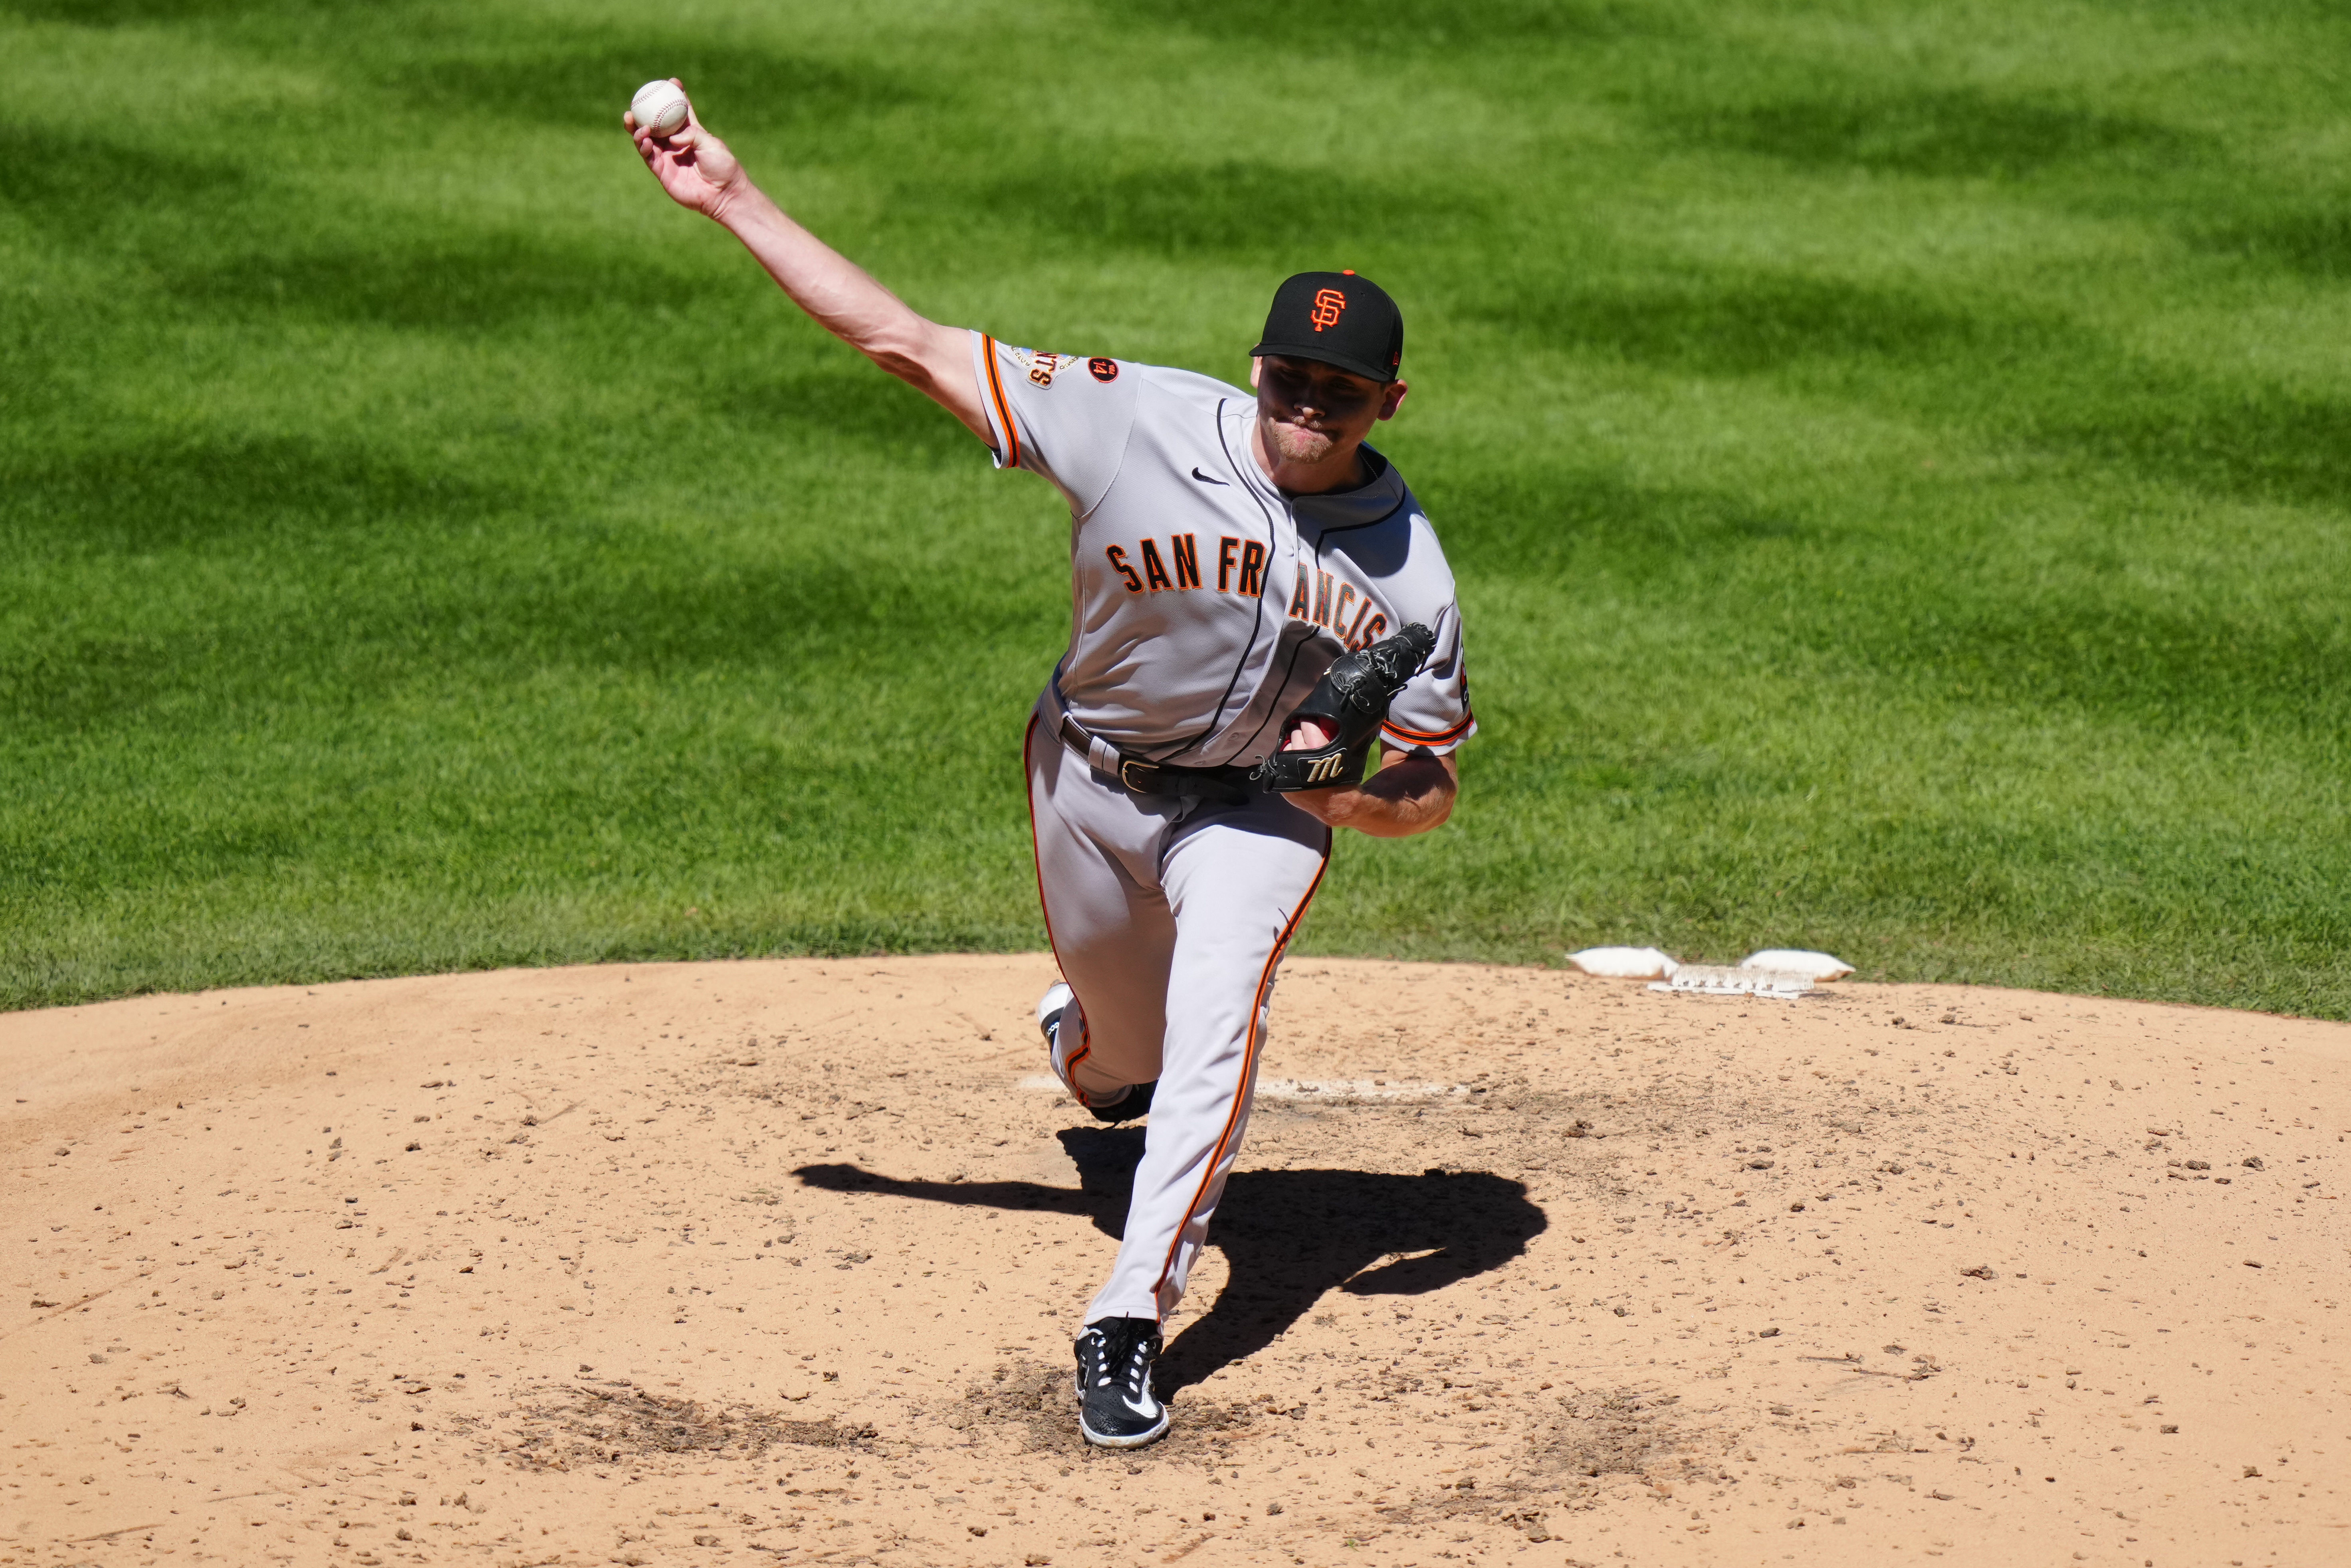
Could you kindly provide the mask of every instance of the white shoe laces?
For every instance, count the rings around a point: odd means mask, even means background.
[[[1124,1374],[1125,1387],[1131,1394],[1141,1394],[1147,1375],[1147,1339],[1137,1338],[1132,1347]],[[1110,1354],[1109,1334],[1096,1331],[1100,1354],[1099,1369],[1093,1385],[1098,1388],[1110,1386],[1119,1379],[1120,1375]]]

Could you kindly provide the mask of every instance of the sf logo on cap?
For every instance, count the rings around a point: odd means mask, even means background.
[[[1317,292],[1310,317],[1317,333],[1338,322],[1347,302],[1343,293],[1334,288],[1324,287]]]

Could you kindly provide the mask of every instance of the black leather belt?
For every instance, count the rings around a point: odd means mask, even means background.
[[[1117,752],[1115,768],[1103,768],[1096,759],[1097,740],[1064,712],[1057,727],[1061,740],[1071,751],[1114,779],[1132,794],[1150,796],[1204,797],[1237,804],[1257,791],[1250,780],[1250,769],[1239,767],[1183,768],[1128,756],[1107,742],[1099,743],[1104,752]]]

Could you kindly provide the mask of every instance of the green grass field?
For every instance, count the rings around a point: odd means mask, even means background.
[[[1040,947],[1017,752],[1027,706],[1066,635],[1065,514],[1042,482],[998,473],[959,426],[806,324],[726,235],[663,200],[616,124],[639,81],[677,73],[771,193],[929,315],[1040,347],[1176,362],[1237,380],[1273,282],[1299,267],[1356,267],[1404,302],[1413,398],[1384,442],[1431,508],[1462,581],[1480,722],[1454,826],[1406,844],[1347,843],[1302,941],[1312,951],[1538,962],[1615,939],[1722,959],[1764,943],[1827,946],[1874,977],[2012,983],[2351,1017],[2351,821],[2346,821],[2351,486],[2351,12],[2313,0],[1688,5],[1610,0],[1386,0],[1290,13],[1226,0],[330,4],[324,0],[0,0],[0,1008],[177,988],[613,958]]]

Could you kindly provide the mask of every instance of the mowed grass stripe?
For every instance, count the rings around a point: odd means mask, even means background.
[[[1389,0],[1290,39],[1241,6],[712,7],[673,21],[622,9],[91,0],[0,11],[0,1006],[209,985],[580,959],[1040,946],[1017,774],[1019,724],[1066,632],[1063,521],[1044,486],[998,475],[955,424],[805,325],[727,240],[663,204],[612,127],[640,80],[675,73],[784,200],[925,310],[1019,342],[1183,363],[1234,379],[1272,280],[1301,266],[1356,266],[1405,301],[1415,397],[1383,439],[1433,509],[1463,584],[1480,720],[1458,823],[1424,841],[1350,847],[1301,938],[1309,950],[1531,960],[1618,938],[1717,959],[1786,941],[1832,946],[1876,975],[2043,985],[2345,1015],[2346,427],[2343,115],[2324,68],[2351,26],[2326,7],[1716,6]],[[79,118],[42,123],[40,84],[74,80]]]

